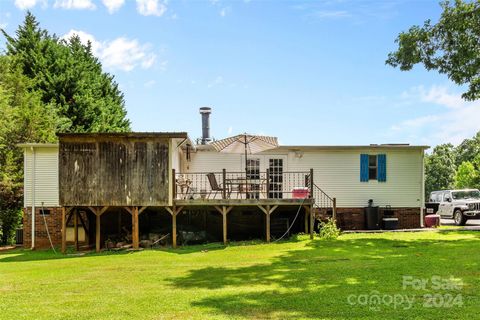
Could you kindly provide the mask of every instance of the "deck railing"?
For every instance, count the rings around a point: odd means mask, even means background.
[[[315,198],[314,206],[316,218],[323,221],[329,218],[333,218],[336,219],[336,198],[331,197],[315,184],[313,184],[313,193],[312,193],[314,200]]]
[[[199,199],[211,200],[220,199],[296,199],[309,198],[313,191],[313,170],[308,171],[288,172],[275,172],[271,170],[267,170],[262,172],[232,172],[223,170],[215,172],[174,173],[175,181],[173,193],[174,193],[174,199],[180,200]]]

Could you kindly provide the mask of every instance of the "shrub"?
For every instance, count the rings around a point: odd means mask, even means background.
[[[341,230],[337,227],[336,222],[336,220],[332,218],[328,218],[327,222],[321,222],[320,227],[319,236],[321,239],[330,240],[337,239],[340,234]]]

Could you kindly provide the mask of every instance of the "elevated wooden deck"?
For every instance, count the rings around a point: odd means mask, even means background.
[[[289,199],[275,199],[269,198],[267,199],[177,199],[173,201],[175,206],[196,206],[200,207],[207,206],[270,206],[291,206],[310,205],[314,204],[314,198],[298,199],[291,198]]]

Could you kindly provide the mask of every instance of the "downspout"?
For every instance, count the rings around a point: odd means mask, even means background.
[[[36,154],[35,147],[31,146],[32,156],[32,163],[31,184],[31,211],[32,217],[31,221],[32,225],[31,234],[31,250],[35,249],[35,170]]]

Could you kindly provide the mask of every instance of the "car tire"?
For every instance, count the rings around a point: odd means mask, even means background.
[[[453,217],[455,224],[455,225],[460,226],[464,226],[466,223],[466,219],[463,214],[461,210],[457,209],[454,212]]]

